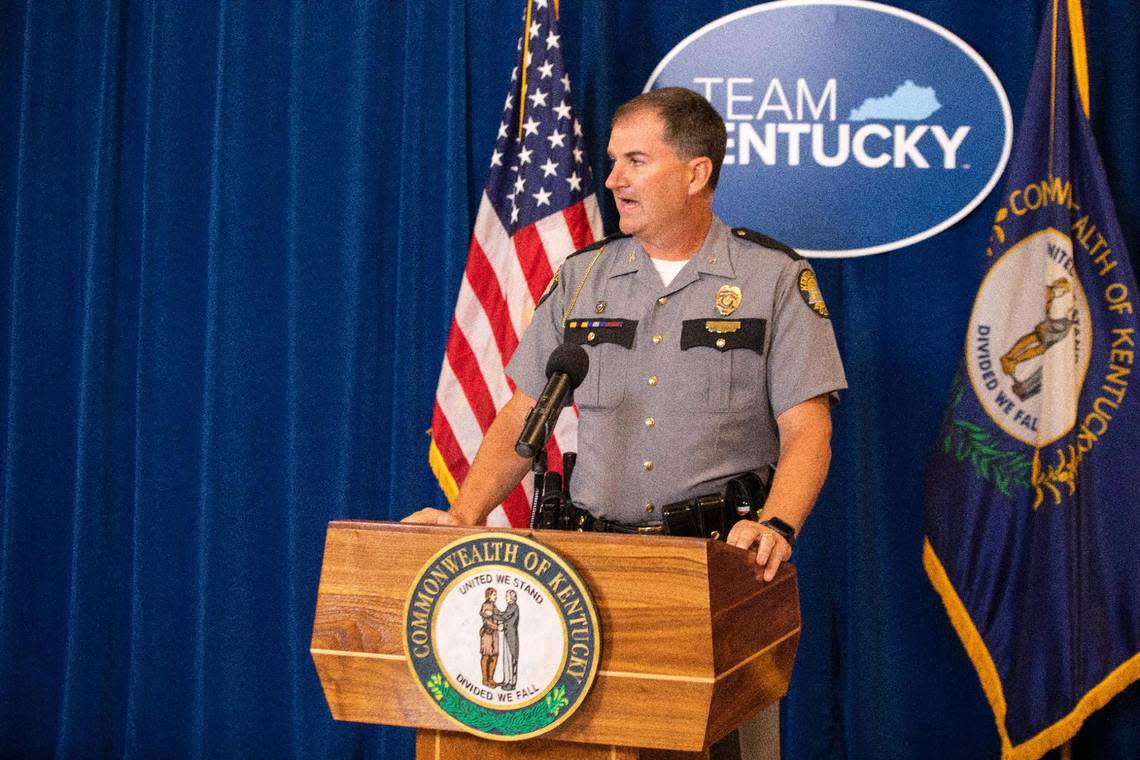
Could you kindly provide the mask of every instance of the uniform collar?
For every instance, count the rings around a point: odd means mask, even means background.
[[[714,215],[710,228],[702,245],[670,285],[670,291],[677,290],[697,280],[700,273],[734,279],[735,275],[729,254],[730,230],[719,218]],[[655,278],[658,277],[648,254],[636,238],[629,238],[630,245],[627,250],[615,257],[609,271],[608,278],[641,271],[644,268],[648,268]]]
[[[714,216],[705,242],[693,257],[696,261],[696,271],[703,274],[708,274],[728,278],[736,277],[729,254],[729,244],[731,237],[731,231],[718,217]]]

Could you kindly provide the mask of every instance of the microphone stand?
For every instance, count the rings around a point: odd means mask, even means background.
[[[542,439],[533,458],[531,470],[534,474],[534,483],[532,499],[532,506],[529,523],[529,528],[533,530],[536,528],[540,505],[544,496],[545,478],[548,469],[546,443],[550,433],[550,425],[548,421],[544,426]]]

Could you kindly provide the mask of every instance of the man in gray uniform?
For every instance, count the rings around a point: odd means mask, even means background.
[[[732,526],[726,541],[742,548],[757,547],[757,559],[769,581],[791,553],[791,545],[821,489],[830,461],[830,404],[846,383],[825,304],[810,266],[789,248],[748,230],[727,228],[712,212],[712,198],[727,144],[724,123],[706,99],[684,88],[665,88],[644,94],[623,105],[614,116],[608,153],[613,166],[606,182],[619,208],[621,233],[570,256],[554,278],[506,370],[518,389],[490,427],[451,512],[426,509],[409,516],[408,521],[459,524],[479,524],[528,471],[530,462],[513,451],[528,413],[545,385],[544,367],[552,350],[565,341],[583,345],[590,357],[589,372],[574,394],[580,413],[573,499],[596,518],[624,526],[658,526],[663,505],[721,491],[732,476],[749,471],[766,475],[769,465],[780,462],[759,522],[743,520]]]

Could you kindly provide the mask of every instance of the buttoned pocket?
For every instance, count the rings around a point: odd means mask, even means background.
[[[584,408],[608,409],[616,407],[624,400],[626,378],[638,320],[612,319],[582,319],[572,318],[564,321],[564,342],[581,345],[586,349],[590,360],[588,374],[574,394],[575,403]]]
[[[706,408],[711,411],[723,411],[742,408],[758,401],[759,389],[763,381],[762,375],[766,320],[755,318],[732,320],[686,320],[682,323],[681,350],[700,358],[707,384]]]

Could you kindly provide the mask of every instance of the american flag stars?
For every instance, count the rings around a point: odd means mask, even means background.
[[[536,89],[528,98],[531,102],[533,107],[546,106],[546,100],[547,94],[540,89]]]
[[[541,219],[558,209],[565,208],[594,193],[589,168],[584,162],[584,145],[581,128],[574,115],[570,99],[570,78],[562,66],[560,40],[548,4],[536,1],[524,35],[519,36],[518,47],[523,64],[514,68],[511,76],[512,88],[505,105],[504,122],[500,124],[491,161],[488,194],[500,219],[510,234]]]

